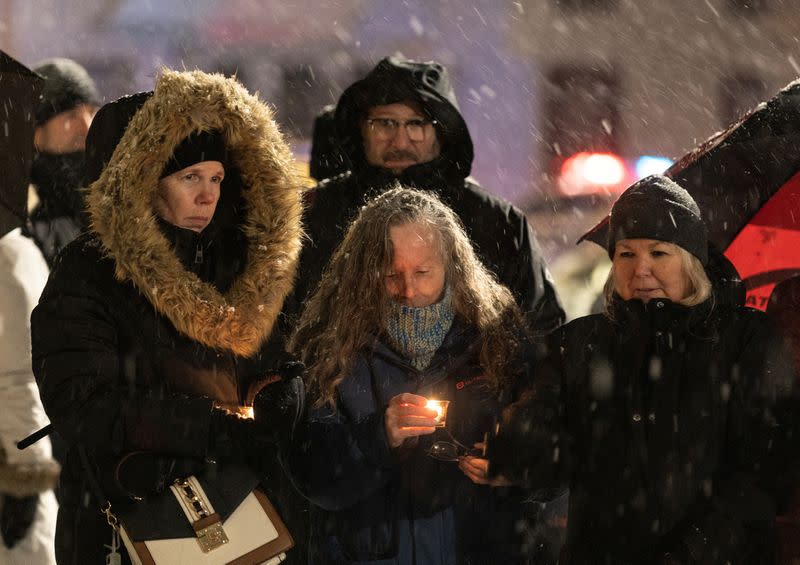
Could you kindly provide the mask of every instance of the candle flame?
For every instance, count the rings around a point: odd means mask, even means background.
[[[428,400],[427,405],[426,403],[426,408],[430,409],[435,410],[437,414],[435,418],[438,422],[441,420],[443,413],[443,407],[441,401],[437,400]]]

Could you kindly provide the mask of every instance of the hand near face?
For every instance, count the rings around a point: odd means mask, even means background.
[[[459,467],[466,476],[475,484],[486,485],[494,487],[505,486],[511,486],[513,483],[501,475],[499,475],[490,480],[488,477],[489,465],[489,460],[478,457],[470,456],[459,458]],[[482,443],[476,443],[473,447],[483,450],[485,445]]]
[[[426,408],[427,398],[409,393],[403,393],[392,398],[385,412],[385,430],[389,446],[393,449],[398,448],[408,439],[431,434],[435,431],[437,411]]]

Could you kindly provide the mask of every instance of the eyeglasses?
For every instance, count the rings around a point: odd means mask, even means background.
[[[475,448],[469,449],[462,445],[457,444],[444,441],[437,441],[432,444],[427,451],[427,455],[435,459],[442,461],[457,461],[462,457],[470,456],[479,457],[483,455],[482,450]]]
[[[469,448],[464,445],[453,437],[449,430],[444,429],[451,441],[436,441],[428,448],[427,455],[435,459],[442,461],[457,461],[462,457],[470,456],[479,457],[483,457],[483,450],[476,448]]]
[[[365,121],[377,139],[385,141],[393,138],[397,133],[399,126],[403,126],[410,141],[415,142],[424,141],[431,130],[427,126],[437,124],[437,120],[419,119],[415,119],[400,121],[390,118],[370,118]]]

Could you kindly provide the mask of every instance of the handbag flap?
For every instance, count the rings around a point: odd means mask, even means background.
[[[195,532],[171,490],[164,492],[134,503],[128,508],[121,510],[115,509],[115,513],[132,541],[195,537]],[[197,476],[215,512],[221,516],[223,523],[252,491],[257,487],[260,481],[256,473],[244,465],[226,465],[223,469],[213,466],[201,476]]]

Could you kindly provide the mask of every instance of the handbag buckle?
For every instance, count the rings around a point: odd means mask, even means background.
[[[221,522],[217,522],[196,531],[197,541],[201,549],[204,553],[208,553],[230,542],[222,526]]]

